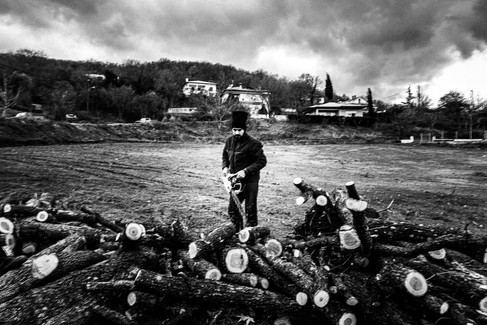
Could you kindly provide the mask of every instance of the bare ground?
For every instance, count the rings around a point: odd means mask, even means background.
[[[169,220],[177,216],[187,221],[195,232],[206,232],[226,220],[228,197],[219,179],[222,144],[170,143],[101,143],[91,144],[12,147],[4,147],[0,156],[0,199],[5,200],[30,198],[35,193],[48,192],[62,201],[66,208],[75,209],[83,205],[88,205],[106,217],[117,219],[141,220],[162,215]],[[311,204],[296,207],[295,200],[298,193],[292,182],[295,176],[330,192],[348,181],[355,181],[359,192],[371,207],[381,211],[383,216],[396,220],[404,220],[420,223],[439,223],[482,231],[487,218],[487,153],[486,149],[385,144],[278,145],[264,142],[268,165],[263,169],[259,197],[259,218],[261,224],[270,226],[274,235],[280,237],[289,234]],[[391,208],[384,210],[392,202]]]

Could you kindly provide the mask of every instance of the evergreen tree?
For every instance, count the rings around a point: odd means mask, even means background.
[[[325,93],[325,97],[326,97],[328,101],[332,101],[334,97],[333,95],[334,95],[333,87],[330,76],[327,72],[326,76]]]
[[[368,113],[371,124],[374,124],[376,119],[376,117],[373,105],[373,99],[372,92],[370,88],[368,88],[367,95],[367,101]]]

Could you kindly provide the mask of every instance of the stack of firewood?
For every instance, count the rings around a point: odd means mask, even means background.
[[[346,184],[346,189],[336,189],[330,193],[296,178],[294,185],[300,190],[296,204],[312,203],[304,218],[286,238],[273,238],[270,227],[260,226],[245,228],[238,232],[233,224],[226,222],[205,235],[195,235],[180,219],[165,223],[161,219],[140,223],[128,221],[113,222],[84,206],[78,211],[57,209],[53,204],[42,202],[2,205],[0,219],[0,324],[233,324],[237,323],[280,324],[487,324],[487,282],[486,257],[487,237],[471,233],[465,229],[451,229],[444,226],[393,222],[385,220],[361,198],[352,182]]]

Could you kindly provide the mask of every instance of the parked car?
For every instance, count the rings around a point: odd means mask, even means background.
[[[74,121],[78,120],[78,117],[74,114],[66,114],[65,118],[66,118],[67,121]]]
[[[141,119],[136,121],[135,123],[150,123],[152,122],[151,118],[141,118]]]

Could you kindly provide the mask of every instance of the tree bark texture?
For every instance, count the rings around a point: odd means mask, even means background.
[[[168,295],[176,298],[193,299],[204,299],[204,301],[211,304],[249,306],[259,309],[280,310],[299,310],[297,303],[282,295],[268,291],[250,287],[227,284],[220,281],[200,280],[192,278],[172,277],[142,269],[138,273],[135,282],[137,288],[144,291],[153,292],[163,295]]]

